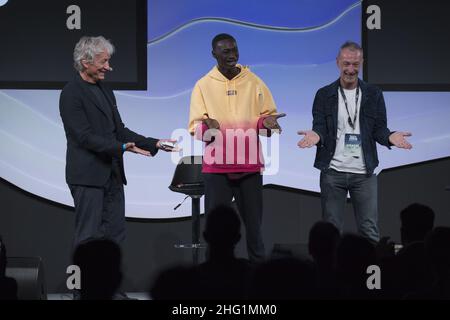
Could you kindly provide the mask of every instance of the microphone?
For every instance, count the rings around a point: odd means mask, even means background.
[[[113,71],[113,68],[111,67],[110,66],[108,70],[110,71]]]

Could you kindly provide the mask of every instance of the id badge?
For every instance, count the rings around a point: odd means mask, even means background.
[[[345,134],[345,140],[344,155],[347,156],[359,156],[361,151],[361,135],[359,134]]]

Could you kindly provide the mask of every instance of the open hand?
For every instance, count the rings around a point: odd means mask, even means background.
[[[277,120],[282,117],[284,117],[287,115],[284,113],[279,113],[281,114],[271,115],[270,115],[264,118],[263,123],[264,127],[268,129],[269,130],[279,130],[279,132],[280,134],[282,130]]]
[[[410,149],[412,148],[412,146],[405,138],[405,137],[409,137],[413,135],[409,132],[403,132],[397,131],[399,132],[392,133],[389,137],[389,142],[395,146],[399,148]]]
[[[203,123],[207,125],[208,129],[219,129],[220,127],[219,123],[216,119],[210,118],[209,117],[207,114],[205,114],[202,119]]]
[[[146,156],[151,156],[151,153],[148,151],[137,147],[134,142],[128,142],[130,143],[126,143],[125,150],[125,151],[132,152],[138,154],[140,154]]]
[[[306,131],[298,131],[297,134],[300,135],[304,135],[303,139],[298,142],[297,145],[301,148],[309,148],[315,145],[320,141],[320,137],[317,133],[312,130],[308,130]]]

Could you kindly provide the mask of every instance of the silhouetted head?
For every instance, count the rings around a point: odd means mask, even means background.
[[[192,296],[196,282],[195,276],[191,267],[183,266],[174,266],[160,272],[150,289],[151,298],[155,300],[183,300],[196,298]]]
[[[315,223],[311,229],[309,235],[308,249],[310,254],[314,259],[318,263],[332,263],[335,259],[336,250],[340,239],[340,235],[339,231],[332,223],[321,221]]]
[[[120,247],[114,242],[110,240],[101,238],[103,239],[89,239],[78,245],[74,253],[74,264],[80,267],[81,273],[81,299],[86,300],[98,299],[103,300],[112,299],[122,280],[121,263],[121,254]]]
[[[432,230],[434,223],[434,219],[435,215],[433,210],[429,207],[418,203],[414,203],[403,209],[400,214],[401,224],[401,240],[403,245],[406,245],[412,242],[417,241],[424,241],[426,234]]]
[[[241,237],[240,229],[241,225],[240,220],[236,212],[232,207],[224,205],[216,207],[207,214],[205,229],[203,235],[211,249],[216,248],[224,248],[232,249],[237,244]]]
[[[425,243],[425,248],[427,257],[428,257],[432,267],[438,277],[442,279],[450,276],[450,227],[436,227],[426,236]]]
[[[337,250],[337,274],[342,281],[352,286],[365,286],[367,275],[366,271],[368,266],[377,264],[375,248],[371,242],[367,239],[358,235],[352,234],[345,234],[339,243]]]
[[[314,299],[316,294],[315,287],[315,272],[312,262],[307,260],[292,258],[284,258],[278,259],[270,260],[258,266],[255,270],[251,285],[249,299],[274,299],[278,300],[293,299]]]

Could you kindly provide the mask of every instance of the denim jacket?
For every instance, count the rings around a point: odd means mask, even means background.
[[[390,149],[389,137],[391,133],[387,126],[386,111],[384,99],[382,91],[377,87],[367,83],[359,79],[359,87],[361,88],[362,96],[359,119],[362,149],[367,173],[367,175],[371,175],[379,163],[377,152],[376,142],[389,148]],[[317,146],[316,156],[314,166],[321,170],[328,169],[336,149],[337,137],[338,115],[338,92],[339,80],[318,90],[315,97],[312,111],[313,115],[313,130],[320,136],[320,140]]]

